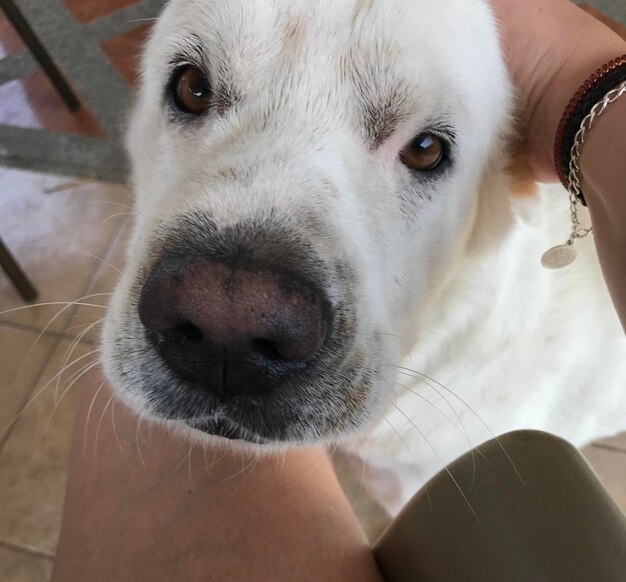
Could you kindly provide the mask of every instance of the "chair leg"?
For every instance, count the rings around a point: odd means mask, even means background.
[[[0,265],[25,301],[30,302],[34,301],[37,297],[38,293],[0,237]]]
[[[23,40],[50,80],[69,109],[74,112],[78,111],[81,105],[79,100],[44,47],[41,43],[29,24],[15,4],[13,0],[0,0],[0,7],[5,12],[6,16]]]

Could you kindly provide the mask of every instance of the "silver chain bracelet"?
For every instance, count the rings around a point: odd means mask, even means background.
[[[570,237],[566,243],[555,247],[547,251],[542,258],[542,265],[549,269],[559,269],[567,266],[574,262],[577,257],[577,253],[574,247],[575,241],[586,237],[593,232],[593,228],[583,228],[578,213],[579,198],[582,194],[582,175],[580,167],[580,160],[582,152],[582,148],[585,143],[588,132],[592,129],[597,121],[609,107],[613,103],[626,94],[626,80],[614,89],[608,92],[602,101],[598,102],[584,119],[576,135],[571,151],[568,180],[569,186],[570,209],[572,226]]]

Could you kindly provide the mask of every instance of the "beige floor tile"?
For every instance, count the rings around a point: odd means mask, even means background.
[[[623,433],[615,437],[601,440],[599,444],[626,452],[626,433]]]
[[[77,183],[67,178],[10,169],[0,169],[0,234],[40,291],[39,303],[73,301],[82,296],[91,275],[100,263],[93,255],[100,257],[106,250],[125,216],[112,216],[126,212],[130,196],[125,187],[101,183]],[[63,306],[37,307],[6,313],[6,310],[23,307],[23,302],[7,279],[0,276],[0,321],[17,322],[42,328]],[[58,331],[68,326],[72,314],[68,311],[51,325],[51,329]],[[73,182],[74,188],[64,189],[63,185]]]
[[[113,291],[118,281],[125,262],[127,247],[131,231],[131,224],[127,223],[119,234],[109,254],[106,258],[106,264],[101,264],[98,270],[92,285],[87,293],[98,296],[93,298],[95,303],[107,305],[109,297],[104,295]],[[81,340],[93,342],[98,342],[100,338],[101,326],[98,322],[104,315],[103,308],[80,306],[72,320],[70,327],[65,331],[69,334],[77,336],[84,333]]]
[[[0,547],[0,580],[7,582],[47,582],[50,578],[52,571],[53,562],[48,559],[35,556],[31,554],[21,552],[8,548]]]
[[[44,390],[45,385],[62,368],[65,354],[71,343],[64,340],[58,346],[35,391],[40,394],[16,424],[0,454],[0,538],[13,544],[30,547],[45,552],[55,552],[57,542],[66,483],[73,421],[77,399],[81,387],[101,381],[99,370],[95,369],[81,378],[65,396],[55,411],[55,382],[50,383]],[[94,356],[88,355],[94,346],[79,345],[73,357],[81,359],[62,376],[61,387],[67,386],[80,369],[94,360]]]
[[[583,451],[587,459],[595,470],[613,498],[622,509],[626,512],[626,453],[614,451],[592,446],[587,448]]]
[[[55,338],[43,337],[37,342],[38,334],[0,325],[0,402],[0,442],[3,434],[15,417],[33,385],[44,364],[54,349],[59,340]]]

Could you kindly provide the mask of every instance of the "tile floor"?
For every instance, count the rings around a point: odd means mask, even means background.
[[[129,192],[121,186],[0,168],[0,233],[40,289],[42,302],[56,304],[23,309],[23,304],[5,277],[0,273],[0,485],[0,580],[10,582],[40,582],[48,580],[52,567],[60,523],[76,394],[83,387],[100,381],[99,369],[90,367],[96,359],[98,322],[123,260],[127,237],[131,199]],[[0,121],[99,136],[102,130],[88,112],[77,118],[68,115],[44,81],[34,76],[0,88]],[[626,511],[626,435],[596,444],[584,451],[618,503]],[[134,58],[128,57],[146,34],[145,26],[102,45],[104,50],[130,84],[134,78]],[[137,0],[116,0],[110,3],[63,0],[80,22],[90,22],[117,8],[132,5]],[[0,54],[17,52],[22,46],[0,18]],[[373,532],[379,530],[382,522],[372,519],[372,510],[354,489],[355,506]],[[59,375],[59,371],[70,361],[77,362]],[[82,305],[63,303],[81,298]]]
[[[130,199],[129,191],[119,185],[79,182],[73,179],[0,168],[0,228],[3,238],[41,291],[40,302],[56,304],[22,309],[23,303],[4,275],[0,274],[0,476],[0,580],[10,582],[40,582],[49,578],[58,537],[68,464],[69,446],[76,396],[81,387],[99,381],[99,369],[88,369],[97,359],[97,329],[107,298],[123,260]],[[72,361],[77,362],[60,375],[59,370]],[[65,304],[84,296],[82,305]]]

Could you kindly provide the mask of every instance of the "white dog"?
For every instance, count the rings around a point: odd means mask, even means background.
[[[107,318],[104,341],[106,371],[118,393],[138,412],[205,438],[218,437],[264,450],[314,443],[341,443],[375,466],[399,477],[394,493],[381,499],[392,512],[445,463],[492,435],[518,428],[546,429],[579,444],[626,429],[626,341],[606,291],[591,239],[579,243],[579,260],[563,271],[546,271],[539,262],[544,251],[566,239],[570,230],[567,193],[560,187],[519,186],[513,165],[513,91],[500,50],[496,24],[486,0],[172,0],[156,26],[144,57],[142,85],[130,135],[138,216],[127,267]]]

